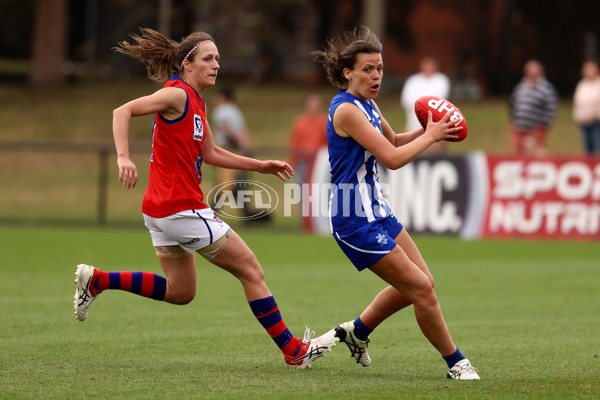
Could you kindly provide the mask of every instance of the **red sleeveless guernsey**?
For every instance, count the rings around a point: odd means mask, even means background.
[[[204,138],[206,131],[206,111],[204,101],[191,86],[175,75],[163,87],[175,87],[186,91],[187,97],[185,111],[179,118],[172,120],[165,119],[160,113],[156,113],[153,127],[152,154],[150,159],[149,180],[142,204],[142,213],[157,218],[162,218],[184,210],[207,208],[200,186],[202,176],[201,171]]]

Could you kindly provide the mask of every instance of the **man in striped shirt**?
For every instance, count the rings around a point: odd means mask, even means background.
[[[543,65],[538,60],[530,60],[525,64],[523,77],[513,90],[510,99],[511,125],[510,139],[514,151],[519,155],[543,155],[546,147],[546,137],[547,131],[555,116],[557,105],[557,96],[555,88],[545,77]]]

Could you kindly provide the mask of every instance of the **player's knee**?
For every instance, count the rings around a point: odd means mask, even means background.
[[[195,293],[186,293],[181,297],[180,302],[179,304],[182,305],[189,304],[195,297]]]
[[[437,296],[433,288],[433,284],[428,280],[423,282],[419,285],[415,287],[413,293],[412,298],[413,304],[418,304],[424,306],[430,306],[434,305],[438,303]]]
[[[417,265],[421,271],[423,271],[429,281],[431,285],[431,287],[434,287],[435,285],[434,279],[429,270],[426,263],[425,264],[423,260],[423,264],[419,263],[417,263]]]
[[[188,304],[194,299],[195,295],[183,295],[174,299],[173,299],[172,303],[178,305],[184,305]]]
[[[264,272],[257,259],[254,256],[254,260],[248,263],[248,266],[244,274],[246,279],[251,282],[255,283],[264,282]]]
[[[175,292],[168,293],[168,296],[165,297],[165,301],[166,300],[170,303],[178,305],[185,305],[190,303],[195,297],[196,292],[195,288],[189,288],[187,289],[181,289]]]
[[[423,290],[421,295],[420,297],[423,304],[427,306],[434,306],[438,304],[438,301],[437,296],[434,290],[432,285],[430,284]]]
[[[242,282],[246,282],[254,284],[259,283],[264,281],[264,273],[260,264],[253,252],[249,249],[238,261],[242,268],[237,276]]]

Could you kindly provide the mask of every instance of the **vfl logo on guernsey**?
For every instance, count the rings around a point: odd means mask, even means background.
[[[195,140],[202,141],[203,139],[204,129],[202,120],[201,116],[197,115],[194,115],[194,132],[193,139]]]

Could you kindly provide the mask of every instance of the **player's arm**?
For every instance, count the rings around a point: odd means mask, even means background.
[[[422,128],[420,128],[415,130],[403,133],[401,133],[395,134],[395,146],[398,147],[402,146],[411,142],[419,137],[425,133],[425,130]]]
[[[187,99],[187,95],[184,90],[175,88],[163,88],[151,95],[138,98],[127,103],[119,107],[113,111],[113,134],[117,155],[117,162],[119,169],[119,179],[125,188],[129,189],[135,187],[138,177],[137,172],[137,168],[130,158],[129,149],[129,131],[131,118],[133,117],[151,114],[159,112],[167,119],[174,119],[182,115],[185,110],[185,106]]]
[[[461,129],[453,126],[453,122],[449,121],[450,111],[438,122],[433,122],[431,112],[429,115],[428,128],[423,134],[410,142],[400,147],[396,147],[388,138],[381,134],[377,128],[373,127],[357,107],[349,103],[344,103],[338,107],[333,116],[333,122],[336,132],[343,136],[351,137],[372,154],[384,165],[388,168],[395,170],[405,165],[414,159],[434,143],[441,140],[454,137],[453,133]]]
[[[219,167],[224,168],[257,171],[266,174],[272,174],[278,176],[281,180],[285,181],[293,176],[293,169],[288,163],[276,160],[268,160],[262,161],[232,153],[220,147],[215,145],[212,132],[209,125],[207,124],[203,147],[203,154],[204,162]]]
[[[421,128],[419,129],[404,133],[395,133],[387,121],[382,115],[377,105],[375,104],[377,111],[381,117],[381,125],[382,131],[384,135],[393,146],[399,147],[411,142],[423,134],[425,130]]]

